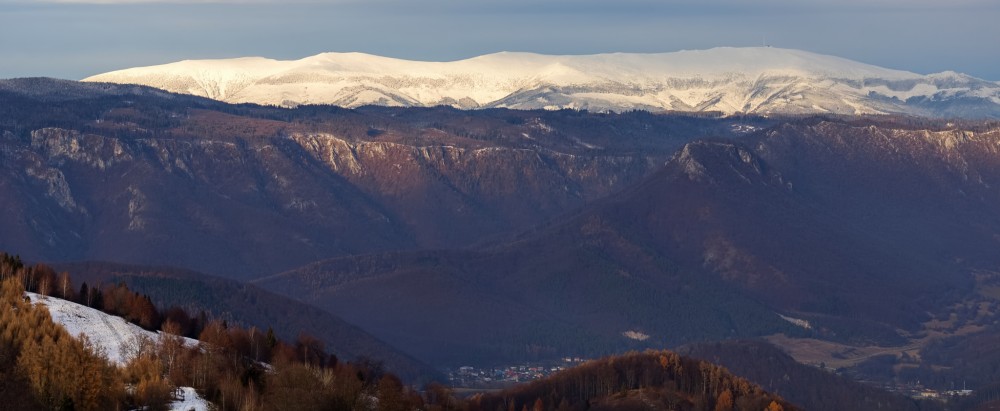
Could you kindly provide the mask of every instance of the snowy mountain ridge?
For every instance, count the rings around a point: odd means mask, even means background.
[[[796,50],[765,47],[749,47],[651,54],[620,53],[560,56],[513,52],[500,52],[452,62],[409,61],[360,53],[325,53],[289,62],[256,57],[215,60],[188,60],[162,65],[127,69],[92,76],[82,81],[138,84],[230,102],[274,105],[327,104],[350,107],[366,105],[407,106],[445,105],[466,109],[501,107],[520,109],[586,109],[594,111],[624,111],[631,110],[776,114],[832,113],[839,114],[867,114],[890,113],[939,116],[1000,117],[1000,84],[949,71],[928,75],[878,67],[837,57]]]

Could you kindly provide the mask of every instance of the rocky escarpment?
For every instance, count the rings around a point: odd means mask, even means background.
[[[737,136],[769,123],[763,119],[651,115],[647,113],[603,114],[569,111],[525,111],[491,110],[468,112],[445,108],[415,109],[304,107],[295,110],[252,106],[238,106],[136,86],[99,85],[42,79],[0,80],[0,185],[10,194],[0,199],[3,248],[46,261],[93,259],[180,266],[240,278],[270,274],[328,257],[400,249],[462,247],[521,231],[557,215],[572,211],[641,179],[669,157],[676,148],[703,135]]]
[[[378,141],[351,142],[331,135],[300,134],[289,137],[314,159],[399,215],[404,217],[404,225],[422,247],[445,247],[475,242],[478,236],[505,231],[503,227],[527,227],[547,217],[575,208],[612,192],[645,175],[652,167],[652,158],[633,155],[578,155],[543,149],[528,149],[491,146],[474,148],[445,145],[420,146]]]
[[[47,261],[93,259],[182,266],[243,279],[270,274],[320,259],[343,255],[402,249],[462,247],[521,231],[552,217],[576,209],[641,179],[668,157],[676,147],[704,133],[735,134],[764,120],[657,116],[641,113],[614,115],[567,112],[482,111],[474,115],[451,109],[387,109],[343,110],[332,108],[285,109],[235,106],[128,86],[98,88],[87,84],[35,80],[0,83],[0,111],[7,113],[0,122],[0,184],[3,188],[0,247]]]
[[[497,147],[470,148],[439,145],[418,146],[380,141],[348,141],[330,134],[295,134],[250,140],[151,138],[124,139],[55,128],[32,130],[29,142],[7,136],[4,146],[5,185],[10,186],[8,201],[9,217],[5,248],[67,259],[119,259],[188,266],[243,277],[284,269],[321,257],[398,248],[459,246],[572,209],[642,177],[651,167],[646,156],[576,155],[552,151]],[[30,249],[10,235],[14,234],[35,243]]]

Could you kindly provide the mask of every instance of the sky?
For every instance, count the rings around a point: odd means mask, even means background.
[[[302,58],[323,52],[362,52],[398,58],[432,61],[451,61],[499,51],[523,51],[550,54],[587,54],[611,52],[666,52],[727,46],[757,46],[764,44],[838,56],[866,63],[925,74],[951,70],[998,82],[1000,76],[1000,0],[492,0],[57,0],[0,0],[0,78],[39,76],[78,79],[112,70],[192,59],[258,56],[285,60]]]

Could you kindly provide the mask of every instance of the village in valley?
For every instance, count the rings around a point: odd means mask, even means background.
[[[485,389],[501,388],[509,386],[515,383],[526,382],[544,378],[555,373],[581,364],[589,360],[584,358],[576,357],[567,357],[558,361],[539,363],[528,363],[516,365],[477,368],[472,366],[463,366],[456,369],[446,369],[446,374],[452,387]]]

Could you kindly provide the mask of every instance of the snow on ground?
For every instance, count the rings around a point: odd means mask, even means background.
[[[210,404],[198,395],[194,388],[188,387],[179,387],[180,399],[171,403],[169,407],[171,411],[208,411],[210,408]]]
[[[143,336],[149,337],[154,341],[158,341],[160,333],[148,331],[126,321],[123,318],[106,314],[98,310],[68,301],[52,297],[48,297],[33,293],[26,293],[33,303],[46,305],[54,322],[63,326],[69,333],[75,337],[81,334],[86,335],[93,345],[102,349],[110,361],[121,366],[126,362],[125,353],[128,346]],[[192,346],[198,344],[197,340],[185,338],[185,345]]]
[[[807,329],[812,329],[810,322],[806,320],[794,318],[780,314],[778,314],[781,318],[797,326]]]
[[[86,335],[93,345],[104,351],[110,361],[118,365],[125,365],[127,346],[143,336],[158,342],[160,333],[148,331],[126,321],[123,318],[106,314],[98,310],[58,298],[44,296],[34,293],[26,293],[33,303],[41,304],[47,307],[54,322],[61,325],[73,336]],[[170,405],[170,411],[208,411],[211,405],[197,394],[193,387],[178,387],[178,399]],[[199,342],[185,337],[185,345],[194,346]]]
[[[630,339],[640,341],[644,341],[650,338],[650,335],[634,330],[629,330],[622,333],[623,336]]]

